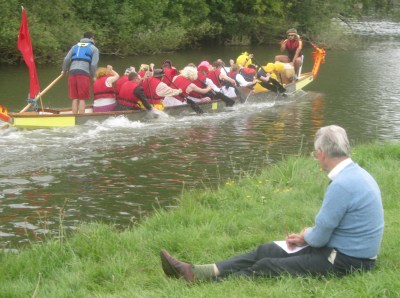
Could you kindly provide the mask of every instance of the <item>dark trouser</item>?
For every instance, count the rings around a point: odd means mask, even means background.
[[[221,262],[217,262],[216,265],[219,270],[221,278],[230,274],[251,277],[256,277],[263,276],[272,277],[285,274],[289,274],[294,276],[309,275],[317,276],[329,273],[344,274],[349,273],[354,270],[361,269],[370,270],[373,266],[374,260],[354,258],[340,254],[338,251],[334,266],[327,260],[333,249],[326,247],[319,248],[307,247],[295,253],[289,254],[274,243],[261,245],[256,249],[250,252]]]
[[[205,94],[205,96],[207,96],[211,98],[211,100],[213,100],[224,99],[222,98],[230,100],[230,98],[225,95],[221,92],[216,92],[212,90]]]
[[[234,105],[235,101],[232,99],[228,97],[221,92],[216,92],[212,90],[212,91],[209,92],[205,94],[205,95],[209,97],[213,100],[217,100],[220,99],[224,101],[226,105],[226,106],[230,107]]]
[[[276,80],[272,78],[271,78],[267,81],[269,82],[261,81],[260,84],[261,86],[269,90],[274,92],[278,92],[282,93],[286,92],[286,89]]]
[[[334,273],[338,275],[345,275],[357,270],[362,270],[366,271],[370,270],[374,267],[375,263],[375,259],[370,259],[356,258],[348,256],[337,251],[337,255],[334,264]]]

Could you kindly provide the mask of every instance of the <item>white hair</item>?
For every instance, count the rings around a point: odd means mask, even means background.
[[[343,128],[336,125],[332,125],[328,126],[322,127],[317,131],[314,142],[314,146],[315,150],[321,149],[327,156],[332,158],[339,157],[346,157],[350,156],[350,146],[346,132]]]
[[[182,75],[192,81],[196,80],[198,77],[198,73],[196,68],[191,66],[186,66],[181,72]]]

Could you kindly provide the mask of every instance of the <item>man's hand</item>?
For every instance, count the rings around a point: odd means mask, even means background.
[[[307,245],[306,241],[304,239],[304,234],[307,228],[304,228],[301,232],[300,234],[294,234],[296,233],[288,234],[286,237],[286,242],[289,249],[292,250],[296,247],[299,246],[303,246]]]
[[[287,48],[286,47],[287,39],[286,40],[282,40],[280,43],[280,50],[283,51]]]

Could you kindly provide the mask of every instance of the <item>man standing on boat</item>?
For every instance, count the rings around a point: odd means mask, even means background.
[[[68,81],[69,97],[72,101],[72,112],[75,114],[81,114],[85,113],[85,109],[86,101],[90,99],[90,77],[94,77],[96,72],[99,59],[99,50],[94,44],[94,34],[91,32],[86,32],[78,43],[71,48],[64,59],[62,70],[62,73],[69,73]]]

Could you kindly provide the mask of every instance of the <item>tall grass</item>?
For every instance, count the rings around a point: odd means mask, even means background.
[[[216,191],[207,189],[183,194],[176,209],[172,211],[157,209],[154,214],[136,226],[121,232],[115,230],[110,226],[98,223],[88,223],[80,226],[75,234],[62,240],[56,239],[13,253],[0,253],[0,297],[245,297],[399,297],[400,255],[398,246],[399,222],[399,192],[400,144],[373,144],[358,147],[354,150],[353,159],[370,172],[376,179],[381,187],[385,212],[385,233],[376,268],[372,271],[339,278],[304,278],[284,277],[269,279],[246,280],[232,277],[222,282],[207,282],[190,285],[181,280],[167,278],[162,272],[159,257],[159,248],[165,248],[178,257],[196,263],[212,263],[252,249],[258,244],[284,238],[284,230],[299,231],[302,227],[312,225],[315,215],[319,208],[328,179],[312,159],[305,157],[291,157],[262,171],[258,176],[243,177],[238,181],[229,181]]]

